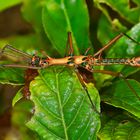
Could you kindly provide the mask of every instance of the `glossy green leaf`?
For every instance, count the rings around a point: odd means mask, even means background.
[[[72,32],[73,47],[74,49],[75,54],[77,54],[84,53],[87,48],[91,46],[88,35],[89,21],[88,12],[86,4],[84,0],[68,1],[64,0],[66,1],[57,0],[59,1],[51,0],[46,0],[46,2],[44,6],[42,15],[43,23],[44,28],[47,35],[54,47],[63,57],[66,51],[67,33],[68,31]]]
[[[42,2],[44,1],[38,1],[38,2],[35,0],[24,0],[23,3],[22,11],[24,19],[25,18],[29,23],[33,23],[31,24],[33,25],[35,30],[41,31],[42,27],[41,13],[42,9]]]
[[[12,102],[12,106],[14,106],[19,100],[23,98],[23,93],[22,92],[23,88],[21,88],[16,94],[13,99]]]
[[[131,86],[131,88],[128,86],[124,80],[119,80],[121,81],[113,82],[112,86],[109,87],[101,97],[102,101],[106,102],[106,103],[122,109],[126,110],[139,118],[140,118],[140,85],[137,81],[133,80],[127,80]],[[136,93],[138,95],[135,95],[135,91]]]
[[[45,0],[38,1],[34,0],[25,0],[24,2],[23,0],[22,12],[24,19],[28,22],[32,24],[33,30],[35,30],[35,34],[37,38],[33,41],[32,42],[36,41],[37,40],[41,43],[36,45],[35,46],[35,50],[38,49],[42,50],[47,51],[48,56],[49,55],[53,55],[56,54],[56,50],[53,48],[52,47],[50,42],[45,33],[42,22],[42,9],[45,2]]]
[[[33,50],[32,49],[34,48],[39,49],[35,47],[38,47],[36,46],[40,44],[41,45],[38,39],[37,40],[37,36],[34,34],[29,34],[27,35],[20,35],[22,36],[18,35],[12,36],[2,39],[0,39],[0,46],[1,50],[6,44],[9,44],[14,47],[23,51]]]
[[[4,84],[19,85],[23,85],[24,83],[24,71],[22,69],[8,68],[0,68],[0,83]]]
[[[137,5],[135,7],[131,7],[130,4],[131,3],[127,0],[119,0],[121,1],[113,0],[96,0],[95,3],[97,3],[101,5],[103,3],[111,7],[114,11],[118,12],[121,17],[127,20],[132,23],[137,23],[139,20],[139,16],[140,18],[139,13],[140,9],[139,2],[137,1],[135,1],[135,5]]]
[[[122,32],[126,32],[128,30],[127,27],[126,27],[117,19],[111,20],[111,21],[107,19],[107,18],[106,16],[102,14],[100,20],[99,19],[99,23],[98,27],[99,26],[97,34],[99,39],[102,44],[102,48],[104,46],[112,40],[110,39],[112,39],[120,33]],[[106,31],[108,31],[108,34],[106,34]]]
[[[73,71],[65,67],[53,67],[40,71],[40,76],[36,77],[36,79],[32,82],[30,86],[31,94],[31,99],[35,105],[35,111],[34,115],[31,120],[27,124],[27,126],[38,134],[43,140],[50,139],[71,139],[75,140],[80,139],[95,139],[100,126],[100,122],[99,117],[100,117],[93,109],[86,94],[81,85],[81,84]],[[97,110],[99,111],[99,96],[97,90],[90,83],[87,87],[93,102]]]
[[[30,119],[31,115],[32,114],[33,114],[34,109],[34,105],[32,101],[22,98],[23,99],[21,99],[17,102],[14,104],[13,112],[13,116],[12,121],[15,125],[23,125],[26,121]],[[24,114],[20,113],[23,112],[24,112]],[[24,105],[24,109],[23,107]]]
[[[11,118],[12,125],[17,132],[19,134],[18,139],[23,140],[30,140],[32,139],[37,140],[37,135],[34,133],[25,125],[28,120],[30,119],[33,114],[34,110],[34,105],[32,101],[22,98],[23,99],[21,99],[15,103],[12,111],[12,120]],[[19,93],[21,94],[20,90]]]
[[[16,5],[21,3],[21,0],[9,0],[11,1],[7,0],[1,0],[0,3],[0,11],[2,11]]]
[[[124,115],[118,115],[113,117],[104,125],[104,126],[100,131],[98,135],[100,139],[101,140],[126,140],[130,139],[132,140],[136,140],[140,139],[140,134],[139,136],[140,130],[140,125],[138,121],[137,123],[137,121],[130,118]]]

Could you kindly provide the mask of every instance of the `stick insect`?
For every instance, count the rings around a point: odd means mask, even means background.
[[[84,89],[87,95],[92,106],[93,110],[99,114],[99,113],[96,109],[94,104],[89,94],[86,86],[84,82],[82,77],[78,71],[78,67],[82,67],[88,71],[95,73],[99,73],[108,74],[114,76],[120,77],[124,79],[124,80],[128,86],[139,100],[140,100],[140,98],[139,96],[130,84],[121,73],[104,70],[95,70],[94,67],[95,66],[117,65],[126,65],[139,67],[140,65],[140,57],[128,58],[101,58],[102,52],[106,49],[108,48],[119,39],[123,36],[125,36],[130,39],[136,43],[140,45],[138,42],[131,38],[126,34],[120,33],[122,34],[120,34],[114,38],[106,45],[93,55],[89,55],[87,54],[90,48],[89,48],[86,50],[84,55],[74,55],[74,53],[72,41],[72,37],[71,32],[68,32],[68,36],[67,43],[66,47],[68,48],[69,47],[68,51],[68,55],[62,58],[53,58],[45,54],[46,56],[43,58],[42,58],[35,54],[33,56],[16,49],[9,45],[6,45],[2,50],[0,55],[6,54],[7,50],[18,53],[25,57],[27,60],[28,58],[28,65],[10,64],[1,64],[0,67],[24,68],[31,69],[35,69],[37,70],[46,68],[50,66],[58,65],[62,65],[70,67],[74,67],[76,73],[80,81],[80,82]],[[12,55],[14,54],[9,54]]]

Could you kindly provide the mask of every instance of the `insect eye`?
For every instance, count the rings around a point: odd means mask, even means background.
[[[45,59],[43,63],[45,64],[49,64],[48,63]]]

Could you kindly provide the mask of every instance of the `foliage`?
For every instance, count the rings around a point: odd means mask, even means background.
[[[79,139],[83,140],[90,139],[97,139],[97,135],[100,140],[112,140],[117,139],[121,140],[132,139],[139,139],[140,125],[139,126],[140,116],[140,80],[138,76],[139,74],[139,68],[133,68],[129,66],[119,65],[111,65],[113,66],[95,67],[95,69],[109,70],[116,72],[121,72],[125,76],[131,78],[128,81],[131,87],[126,84],[125,80],[120,78],[98,73],[94,73],[94,77],[96,81],[95,86],[91,83],[86,84],[88,91],[97,110],[100,112],[100,107],[102,111],[100,115],[93,109],[85,92],[73,68],[68,68],[64,66],[53,66],[43,70],[39,70],[39,75],[32,80],[29,87],[31,94],[30,100],[27,101],[22,99],[21,90],[20,90],[13,101],[14,108],[12,120],[13,124],[19,127],[19,130],[22,136],[26,136],[27,138],[34,137],[34,139],[70,139],[75,140]],[[106,44],[113,38],[121,32],[126,32],[131,37],[140,43],[140,27],[139,18],[140,2],[137,0],[130,1],[122,0],[118,1],[114,0],[97,0],[93,1],[77,0],[42,0],[38,1],[34,0],[23,0],[21,10],[24,19],[32,25],[34,32],[23,36],[16,35],[9,38],[1,39],[0,42],[2,49],[3,44],[8,43],[13,45],[18,49],[33,55],[34,51],[45,50],[51,57],[63,57],[66,51],[67,35],[68,30],[72,33],[73,44],[75,55],[83,54],[87,48],[93,46],[90,52],[92,54],[93,52]],[[130,58],[139,56],[140,46],[131,40],[124,36],[103,53],[103,57],[110,58]],[[24,78],[25,70],[16,68],[0,68],[0,83],[5,84],[20,85],[25,83]],[[14,1],[12,5],[10,0],[8,2],[1,5],[0,10],[2,10],[15,4],[16,5],[20,1]],[[25,123],[18,123],[18,114],[21,113],[20,118]],[[31,116],[26,112],[30,112],[34,109]],[[1,63],[9,63],[9,61],[1,61]],[[100,93],[100,97],[102,102],[100,106],[99,91]],[[139,97],[135,96],[134,90]],[[96,46],[96,43],[103,45]],[[97,40],[93,39],[96,35]],[[28,129],[31,133],[27,134]]]

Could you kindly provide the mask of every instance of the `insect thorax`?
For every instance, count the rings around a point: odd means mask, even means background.
[[[40,66],[40,57],[38,56],[33,55],[31,62],[32,67],[33,66],[37,66],[36,67]]]

